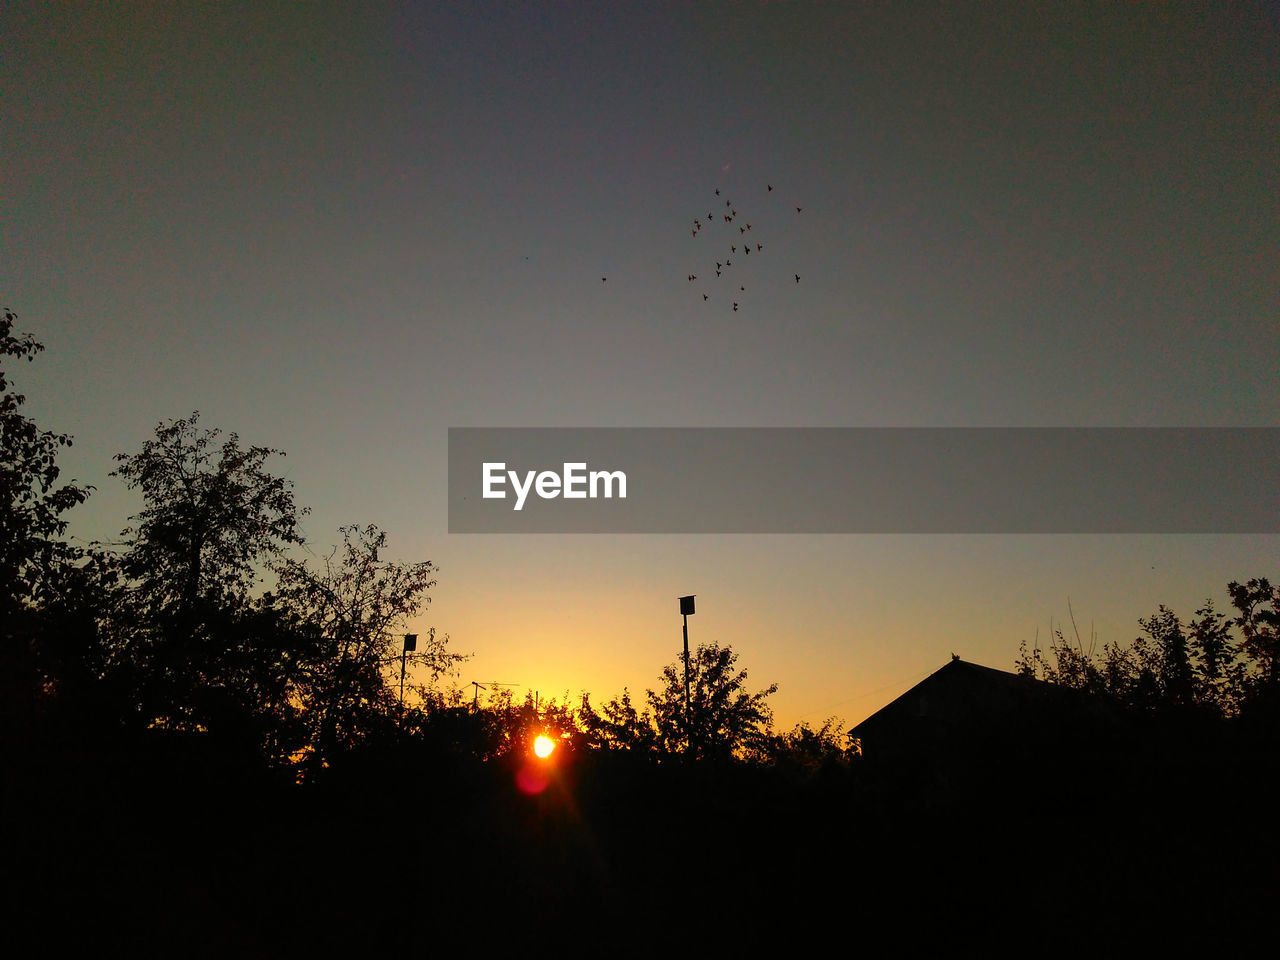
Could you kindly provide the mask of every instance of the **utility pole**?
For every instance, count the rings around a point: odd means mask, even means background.
[[[403,638],[399,698],[399,707],[398,726],[402,726],[404,701],[404,684],[406,668],[407,652],[416,651],[417,635],[406,633]]]
[[[680,609],[683,620],[683,646],[686,728],[688,732],[687,750],[692,754],[693,742],[693,727],[690,696],[690,661],[688,635],[687,618],[695,612],[694,595],[680,597]]]
[[[519,683],[490,681],[484,683],[473,681],[469,683],[475,688],[473,699],[473,710],[478,709],[478,693],[480,689],[485,689],[501,687],[514,687],[519,686]]]

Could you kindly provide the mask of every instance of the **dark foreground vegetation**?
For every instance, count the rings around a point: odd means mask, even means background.
[[[1267,579],[1230,584],[1231,615],[1206,606],[1188,623],[1162,607],[1132,644],[1095,649],[1059,633],[993,682],[1009,696],[930,696],[931,711],[889,713],[861,742],[836,722],[775,733],[766,688],[753,692],[729,647],[703,646],[692,654],[688,713],[683,662],[676,660],[642,698],[548,700],[439,686],[461,658],[429,631],[406,658],[420,681],[398,696],[403,632],[427,605],[435,566],[384,561],[385,533],[349,526],[327,558],[296,560],[303,511],[267,464],[276,453],[200,427],[197,416],[162,424],[139,453],[118,457],[117,477],[141,493],[144,506],[115,544],[72,546],[63,516],[91,491],[58,481],[57,450],[70,441],[27,420],[8,379],[14,363],[39,352],[7,311],[0,322],[0,643],[0,732],[10,939],[29,932],[53,955],[129,945],[130,952],[175,956],[260,956],[435,950],[445,944],[482,951],[687,953],[692,942],[750,941],[757,952],[791,949],[823,930],[849,950],[941,939],[1022,951],[1075,941],[1104,950],[1274,940],[1280,599]],[[547,759],[533,754],[539,735],[556,747]]]
[[[517,752],[486,760],[416,733],[354,749],[313,782],[300,785],[202,735],[149,733],[135,738],[41,735],[6,747],[6,780],[13,820],[5,861],[21,888],[11,900],[40,939],[80,945],[125,942],[174,956],[275,956],[318,951],[385,952],[481,940],[488,950],[571,947],[600,926],[615,929],[613,953],[639,945],[783,937],[793,944],[819,932],[984,942],[991,937],[1140,948],[1176,942],[1209,947],[1273,937],[1276,874],[1274,737],[1255,731],[1184,729],[1154,723],[1085,738],[1050,723],[1034,730],[970,730],[965,751],[940,766],[831,760],[815,767],[724,761],[653,760],[631,753],[562,747],[545,764]]]

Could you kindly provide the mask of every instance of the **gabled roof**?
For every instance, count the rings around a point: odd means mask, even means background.
[[[954,656],[950,662],[854,727],[849,734],[869,744],[929,734],[941,734],[1001,719],[1058,718],[1088,714],[1096,716],[1110,713],[1109,705],[1090,695],[1025,676],[972,663]]]

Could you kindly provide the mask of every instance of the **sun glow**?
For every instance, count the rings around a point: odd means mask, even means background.
[[[535,739],[533,748],[536,756],[544,759],[550,756],[555,748],[554,742],[545,735],[540,735]]]

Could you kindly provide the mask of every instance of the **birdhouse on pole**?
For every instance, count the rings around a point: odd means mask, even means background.
[[[400,693],[399,700],[399,713],[398,722],[402,722],[403,718],[403,707],[404,699],[403,697],[406,669],[407,654],[416,650],[417,635],[406,633],[403,637],[403,644],[401,662]]]
[[[682,617],[684,676],[685,712],[686,729],[692,731],[692,720],[690,690],[690,658],[689,651],[687,618],[694,613],[694,595],[680,597],[680,610]],[[692,736],[686,745],[691,754],[693,750]]]

